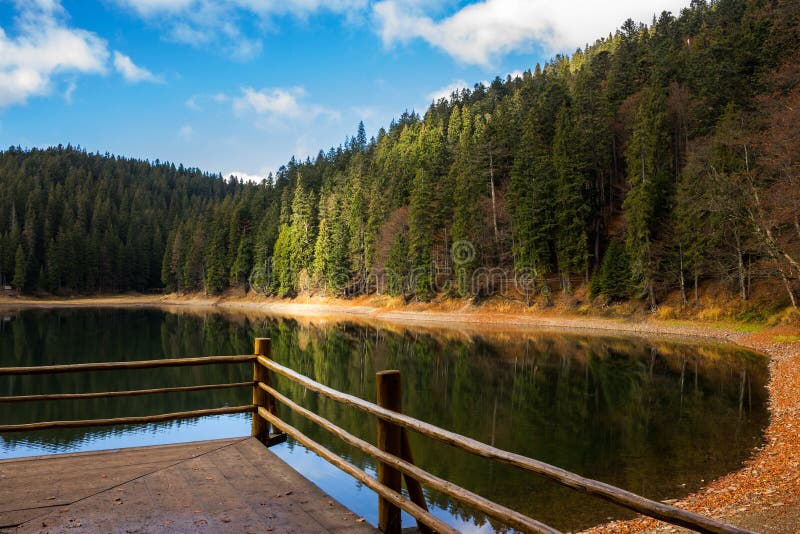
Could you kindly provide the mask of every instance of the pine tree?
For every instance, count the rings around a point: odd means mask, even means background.
[[[21,244],[17,246],[15,257],[14,270],[14,274],[12,282],[12,286],[21,292],[25,291],[27,286],[27,264],[25,255]]]
[[[672,182],[671,178],[668,130],[663,88],[647,87],[642,93],[625,156],[629,183],[631,188],[623,204],[628,224],[626,241],[633,277],[647,295],[651,308],[656,306],[654,285],[658,259],[653,249],[663,214],[668,212],[670,208]]]
[[[363,121],[360,121],[358,125],[357,133],[353,140],[353,145],[356,150],[363,152],[367,149],[367,137]]]
[[[429,299],[433,294],[433,280],[431,262],[433,224],[434,214],[432,208],[432,185],[428,176],[424,170],[420,168],[417,172],[412,185],[409,209],[409,240],[408,245],[411,271],[410,276],[413,290],[417,298],[424,301]]]
[[[314,278],[330,291],[335,294],[341,295],[349,278],[350,271],[348,267],[349,259],[348,253],[349,229],[347,222],[343,216],[341,203],[337,194],[332,193],[322,197],[319,210],[320,220],[315,247],[313,268]]]
[[[295,283],[293,273],[291,243],[291,229],[289,225],[285,224],[281,224],[275,244],[272,258],[273,290],[280,296],[287,296],[293,293],[295,289]]]
[[[568,294],[572,292],[571,275],[578,273],[588,274],[588,248],[587,221],[590,207],[584,193],[587,191],[586,180],[575,158],[572,150],[575,145],[572,121],[567,107],[562,107],[558,115],[553,147],[553,163],[556,179],[556,193],[555,198],[556,254],[563,290]]]
[[[347,229],[344,235],[341,228],[336,228],[339,238],[344,238],[348,246],[346,254],[349,259],[349,265],[342,264],[336,268],[341,273],[352,272],[360,279],[366,277],[367,266],[366,257],[366,243],[367,207],[363,184],[364,178],[362,170],[363,158],[358,154],[351,162],[347,177],[348,185],[345,192],[346,198],[346,213],[340,210],[342,220],[346,216]],[[342,259],[337,257],[337,263]]]
[[[182,282],[179,275],[182,264],[182,259],[179,251],[181,242],[179,229],[170,233],[163,256],[161,272],[161,280],[164,285],[167,292],[179,291]]]
[[[544,277],[552,270],[552,252],[554,248],[554,192],[556,188],[555,175],[550,151],[543,140],[536,111],[532,109],[526,121],[524,131],[511,173],[510,191],[508,196],[514,238],[513,242],[514,266],[519,274],[530,277],[537,286],[543,284]]]
[[[482,215],[480,203],[484,190],[481,175],[472,163],[471,153],[475,149],[469,121],[465,121],[458,144],[455,149],[454,161],[450,171],[450,181],[453,185],[453,212],[451,229],[453,258],[455,274],[456,293],[461,296],[466,296],[473,291],[471,280],[474,271],[479,263],[478,253],[482,230]]]
[[[289,250],[290,257],[289,266],[289,277],[291,289],[297,289],[298,278],[301,273],[310,274],[311,263],[313,259],[314,245],[316,240],[315,215],[314,211],[316,204],[314,191],[306,191],[302,179],[298,174],[297,182],[292,202]]]
[[[226,287],[227,273],[225,258],[226,244],[221,232],[218,229],[214,234],[208,247],[205,252],[204,286],[206,294],[218,294]]]
[[[21,233],[14,203],[12,201],[10,211],[9,230],[5,237],[2,250],[0,250],[0,261],[2,261],[2,268],[3,282],[8,284],[12,280],[15,272],[15,253],[20,242],[20,237]]]
[[[279,224],[272,254],[270,271],[272,275],[271,281],[272,291],[279,296],[285,296],[294,292],[294,280],[291,262],[291,207],[289,197],[290,190],[285,186],[281,194],[279,215],[278,220]]]
[[[630,268],[630,262],[624,245],[616,239],[612,239],[606,252],[602,262],[600,271],[595,277],[596,285],[593,284],[593,294],[601,293],[610,300],[619,300],[629,298],[631,294],[632,282]]]
[[[387,291],[391,296],[404,295],[407,287],[409,272],[409,255],[407,237],[406,231],[397,233],[389,251],[386,268],[386,281]]]
[[[230,284],[233,286],[243,286],[247,289],[248,278],[253,268],[254,262],[254,245],[252,235],[246,235],[240,238],[236,254],[235,259],[231,268],[230,277]]]

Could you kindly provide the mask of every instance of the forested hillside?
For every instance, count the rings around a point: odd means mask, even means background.
[[[745,300],[756,283],[774,284],[776,298],[795,305],[800,271],[800,4],[794,0],[699,0],[677,16],[664,13],[645,26],[628,19],[619,30],[568,57],[559,56],[517,78],[498,79],[433,103],[423,116],[408,111],[370,140],[362,127],[343,145],[303,162],[293,160],[260,184],[242,184],[183,168],[87,154],[71,149],[9,150],[0,155],[1,274],[19,288],[59,293],[127,290],[165,285],[170,291],[219,293],[232,285],[283,296],[311,290],[344,297],[382,292],[425,301],[437,293],[481,297],[496,293],[527,300],[550,300],[554,291],[569,293],[586,283],[592,294],[609,300],[643,298],[652,306],[676,289],[690,302],[704,281],[720,281]]]
[[[56,293],[85,293],[139,290],[162,287],[161,268],[166,242],[170,229],[184,221],[207,212],[244,189],[242,185],[191,169],[171,165],[89,154],[70,147],[25,151],[13,147],[0,154],[0,219],[3,223],[0,239],[0,276],[3,282],[25,292],[38,290]]]

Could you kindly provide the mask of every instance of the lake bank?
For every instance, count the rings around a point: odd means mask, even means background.
[[[771,418],[765,433],[765,442],[740,469],[712,482],[696,493],[678,501],[676,505],[698,512],[730,520],[756,530],[780,532],[796,531],[800,514],[800,445],[796,437],[800,424],[800,395],[797,387],[800,383],[800,338],[797,326],[780,326],[747,333],[741,325],[691,324],[664,321],[599,318],[595,317],[512,313],[467,306],[457,309],[446,309],[416,305],[405,308],[371,306],[362,302],[330,301],[291,302],[249,298],[219,299],[166,296],[122,296],[66,300],[26,300],[12,299],[0,301],[0,307],[84,307],[105,306],[124,307],[153,306],[187,310],[219,310],[252,314],[288,315],[309,319],[318,318],[334,320],[348,319],[453,328],[472,328],[560,329],[602,331],[638,335],[690,337],[700,339],[732,342],[770,356],[769,406]],[[646,520],[635,520],[596,527],[596,531],[630,532],[655,530],[657,523]]]

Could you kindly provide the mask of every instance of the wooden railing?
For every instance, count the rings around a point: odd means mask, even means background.
[[[253,355],[231,356],[29,367],[0,368],[0,375],[11,375],[136,369],[176,366],[253,362],[253,380],[245,382],[96,393],[73,393],[0,397],[0,403],[111,397],[243,387],[253,387],[253,405],[216,408],[147,416],[73,421],[54,421],[0,426],[0,432],[7,432],[72,427],[146,423],[219,414],[252,413],[252,435],[268,445],[281,441],[288,435],[379,494],[379,529],[394,534],[401,532],[400,512],[404,510],[414,517],[423,532],[451,533],[457,531],[428,512],[421,486],[435,490],[519,531],[538,533],[557,533],[556,529],[438,477],[414,465],[407,434],[410,430],[484,458],[507,464],[552,480],[562,485],[622,506],[647,516],[702,532],[743,534],[749,531],[663,503],[651,500],[619,488],[581,476],[543,462],[501,449],[443,429],[401,413],[401,379],[399,371],[386,371],[376,374],[377,404],[330,388],[271,360],[271,347],[269,338],[257,338]],[[347,406],[361,410],[378,418],[377,446],[359,438],[294,402],[273,387],[270,373],[275,373],[311,391]],[[346,443],[374,458],[378,464],[377,480],[279,418],[278,403],[321,427]],[[408,497],[402,494],[401,481],[405,481]]]
[[[522,532],[553,533],[557,530],[536,520],[498,504],[414,466],[406,432],[410,430],[482,457],[510,465],[547,478],[567,487],[608,501],[653,518],[701,532],[742,534],[749,531],[667,504],[651,500],[605,483],[590,479],[540,461],[498,448],[402,414],[400,409],[401,389],[399,371],[384,371],[376,375],[377,404],[330,388],[277,363],[270,358],[270,344],[268,339],[257,339],[256,346],[255,378],[258,387],[265,395],[253,396],[257,409],[253,419],[261,418],[355,478],[379,494],[379,529],[394,534],[400,532],[400,508],[414,517],[420,526],[439,533],[456,531],[428,512],[419,486],[424,485],[476,509],[494,519]],[[352,435],[329,421],[293,402],[273,387],[267,369],[309,390],[347,406],[361,410],[378,418],[377,447]],[[280,419],[277,412],[277,403],[310,420],[350,445],[378,460],[378,476],[376,480]],[[410,499],[401,495],[400,474],[405,481]]]
[[[256,361],[256,355],[242,355],[240,356],[215,356],[191,358],[76,364],[0,368],[0,375],[27,375],[103,371],[127,370],[219,364],[236,364]],[[15,432],[39,430],[129,424],[143,424],[216,415],[254,412],[254,405],[239,406],[211,408],[154,415],[100,419],[57,421],[49,421],[8,425],[0,425],[0,432]],[[74,400],[134,396],[154,394],[248,387],[254,387],[255,381],[135,390],[84,393],[71,393],[11,396],[0,396],[0,404],[31,401]]]

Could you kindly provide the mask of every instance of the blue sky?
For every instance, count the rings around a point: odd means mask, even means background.
[[[592,0],[483,0],[474,2],[433,0],[0,0],[0,145],[43,146],[72,143],[90,150],[149,159],[166,160],[211,171],[261,178],[294,155],[302,158],[341,143],[363,120],[371,136],[406,109],[423,112],[434,96],[448,94],[451,89],[528,69],[560,52],[568,52],[616,29],[628,16],[645,22],[664,9],[677,13],[689,0],[621,0],[610,5]]]

